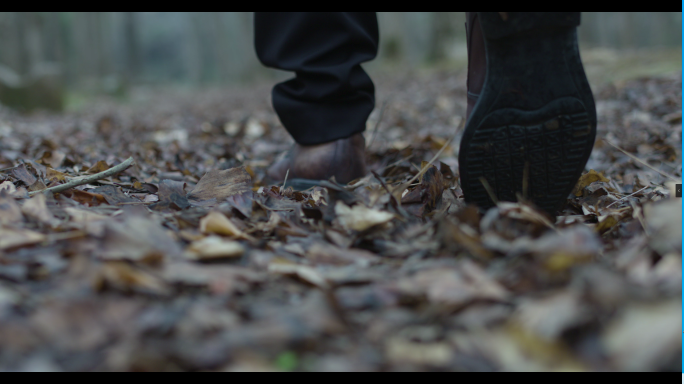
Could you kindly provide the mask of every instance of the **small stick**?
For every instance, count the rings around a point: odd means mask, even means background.
[[[75,187],[93,182],[98,180],[103,179],[123,171],[129,167],[135,164],[134,159],[130,157],[120,164],[113,167],[105,171],[89,176],[72,180],[67,183],[59,185],[42,190],[29,192],[29,196],[32,196],[38,193],[42,193],[48,191],[54,193],[61,192]]]
[[[0,172],[5,172],[13,170],[21,166],[23,164],[18,164],[20,165],[15,165],[17,166],[1,169],[0,168]]]
[[[609,205],[605,207],[608,208],[613,205],[636,194],[644,190],[645,189],[650,187],[651,186],[646,186],[635,192],[631,194],[617,200]]]
[[[680,180],[675,177],[666,173],[663,172],[655,168],[644,161],[633,155],[624,150],[618,146],[609,141],[605,139],[603,139],[605,142],[609,144],[636,161],[645,166],[649,168],[663,176],[669,178],[673,180]]]
[[[287,169],[283,184],[278,192],[282,194],[286,185],[286,182],[289,175],[289,167],[288,170]]]
[[[421,169],[419,173],[417,174],[406,183],[401,184],[400,186],[393,190],[393,192],[398,192],[401,188],[401,192],[414,182],[417,178],[422,176],[424,172],[428,169],[441,154],[444,150],[452,141],[465,123],[465,119],[462,119],[456,132],[450,139],[446,141],[442,147],[425,166]]]

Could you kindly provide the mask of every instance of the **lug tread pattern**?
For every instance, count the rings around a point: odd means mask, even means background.
[[[584,167],[593,143],[592,126],[586,111],[577,112],[559,115],[537,124],[530,125],[478,126],[466,147],[467,155],[468,180],[463,180],[464,193],[468,200],[483,208],[488,208],[494,205],[480,179],[484,177],[499,201],[517,201],[516,193],[523,194],[523,179],[528,166],[528,198],[541,208],[551,213],[567,198],[567,194],[577,181],[576,176]]]

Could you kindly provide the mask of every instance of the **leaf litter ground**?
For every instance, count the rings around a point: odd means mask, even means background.
[[[366,134],[371,174],[344,187],[333,181],[302,193],[265,180],[265,170],[291,142],[269,105],[267,86],[189,96],[148,92],[149,99],[126,105],[104,102],[76,114],[21,116],[6,110],[0,112],[0,370],[231,370],[459,370],[680,370],[681,200],[674,197],[674,184],[681,182],[681,75],[639,79],[595,88],[599,120],[596,146],[582,178],[559,216],[547,217],[526,202],[502,203],[484,213],[464,203],[458,175],[457,151],[466,98],[464,74],[435,72],[428,75],[387,75],[378,79],[378,107],[371,116]],[[111,177],[55,194],[41,190],[107,170],[131,156],[135,165]],[[434,164],[427,163],[442,149]]]

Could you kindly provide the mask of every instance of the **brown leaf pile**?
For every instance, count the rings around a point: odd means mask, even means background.
[[[378,88],[392,95],[377,132],[367,132],[370,175],[344,186],[330,182],[302,193],[265,183],[265,169],[290,142],[266,102],[267,87],[198,96],[166,95],[136,106],[102,103],[81,114],[20,116],[0,109],[0,370],[133,370],[317,370],[322,371],[393,370],[519,371],[540,370],[680,370],[681,200],[674,197],[674,183],[681,183],[681,76],[641,79],[596,90],[600,140],[563,213],[551,219],[526,202],[504,202],[484,213],[464,204],[458,176],[458,135],[434,165],[427,163],[456,131],[465,107],[464,75],[435,73],[426,78],[381,77]],[[137,165],[115,176],[59,193],[27,193],[105,170],[133,155]],[[380,113],[376,110],[368,123],[373,128]]]

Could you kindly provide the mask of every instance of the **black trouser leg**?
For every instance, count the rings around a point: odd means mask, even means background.
[[[374,84],[359,64],[374,59],[378,49],[379,35],[376,14],[372,12],[363,13],[347,12],[273,12],[255,12],[255,47],[258,58],[265,66],[296,72],[296,78],[277,84],[272,90],[273,106],[282,123],[297,143],[304,145],[320,144],[348,137],[365,130],[366,121],[374,106]]]

